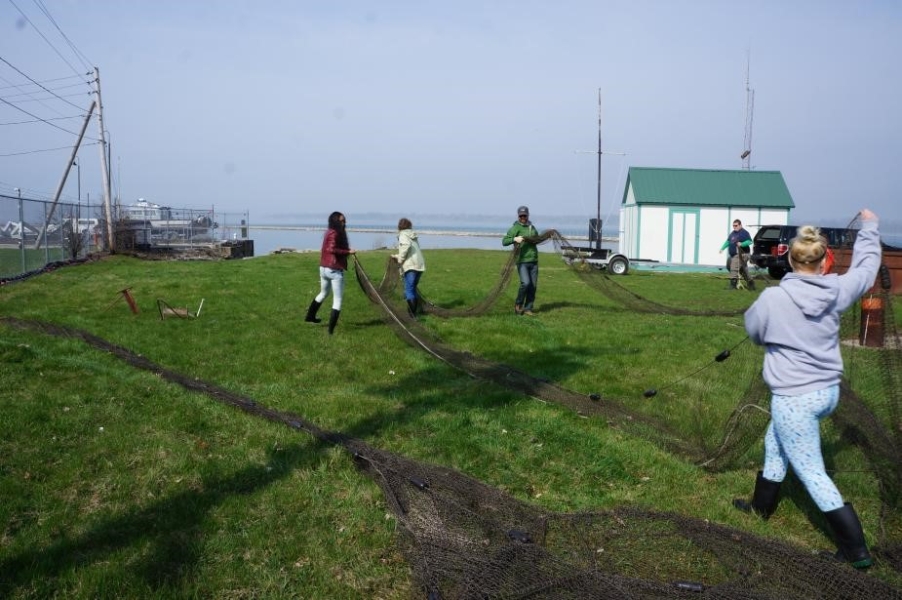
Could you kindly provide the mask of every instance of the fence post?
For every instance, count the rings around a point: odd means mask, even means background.
[[[21,261],[21,271],[23,275],[26,271],[25,244],[24,227],[24,211],[23,202],[21,196],[21,188],[15,188],[18,196],[19,222],[20,251]]]

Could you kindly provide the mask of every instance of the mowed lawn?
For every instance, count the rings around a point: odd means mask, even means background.
[[[247,414],[134,367],[76,338],[54,336],[0,322],[0,524],[0,597],[257,598],[407,598],[416,595],[407,563],[395,545],[397,524],[378,486],[359,470],[345,450],[288,427]],[[758,441],[739,467],[712,473],[608,422],[473,377],[400,340],[361,291],[352,271],[347,274],[343,311],[334,335],[302,319],[319,286],[317,253],[271,255],[242,261],[145,261],[116,255],[0,287],[0,315],[84,330],[167,369],[206,382],[411,459],[450,467],[548,511],[576,512],[630,505],[699,517],[815,551],[833,546],[829,538],[811,524],[811,502],[786,502],[768,523],[732,509],[731,499],[749,494],[763,453]],[[688,431],[701,421],[716,436],[747,382],[731,381],[729,372],[708,367],[718,353],[744,340],[741,311],[761,292],[729,292],[724,274],[632,273],[616,280],[637,294],[665,305],[707,310],[737,310],[737,316],[704,317],[638,313],[613,302],[582,281],[557,255],[542,253],[536,317],[514,316],[515,277],[487,315],[463,318],[420,317],[421,324],[445,344],[577,391],[635,403],[636,410],[667,419]],[[435,304],[463,309],[480,301],[496,285],[508,255],[498,250],[429,250],[421,288]],[[881,514],[877,485],[857,448],[839,443],[828,423],[824,429],[840,488],[855,504],[870,538],[876,536]],[[374,282],[381,280],[389,250],[362,252],[358,258]],[[160,317],[160,305],[196,311],[204,301],[199,318]],[[122,289],[137,301],[138,314],[131,312]],[[649,387],[662,390],[654,399],[642,396]],[[873,575],[892,579],[896,575],[876,568]],[[328,317],[329,299],[319,315]]]

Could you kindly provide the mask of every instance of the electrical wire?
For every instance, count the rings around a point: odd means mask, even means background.
[[[39,87],[46,92],[75,108],[80,110],[82,108],[75,104],[59,96],[52,91],[33,79],[1,56],[0,55],[0,60],[5,64],[14,70],[33,84]],[[10,105],[16,107],[9,103]]]
[[[23,18],[34,30],[74,73],[79,73],[57,49],[54,45],[28,17],[13,0],[9,0],[10,4],[21,14]],[[51,15],[44,5],[37,0],[35,0],[35,4],[44,15],[54,26],[76,55],[83,64],[85,68],[88,68],[82,59],[82,55],[60,29]]]

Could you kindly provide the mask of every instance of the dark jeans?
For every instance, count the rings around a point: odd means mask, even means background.
[[[405,300],[415,300],[418,296],[418,292],[417,288],[422,272],[411,269],[403,273],[403,275],[405,286]]]
[[[535,299],[538,281],[538,275],[539,271],[537,262],[518,263],[518,272],[520,280],[520,285],[516,299],[516,304],[520,306],[525,310],[532,310]]]

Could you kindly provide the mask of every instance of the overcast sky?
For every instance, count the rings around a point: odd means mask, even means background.
[[[100,72],[104,125],[111,139],[113,188],[125,204],[141,198],[176,207],[214,207],[221,211],[250,211],[251,223],[290,222],[296,213],[514,215],[517,205],[528,204],[539,223],[543,215],[595,216],[599,88],[602,103],[602,213],[617,214],[628,166],[740,170],[746,119],[746,72],[754,92],[751,168],[781,171],[796,204],[791,221],[850,221],[861,206],[871,206],[886,222],[899,221],[900,145],[902,138],[902,1],[886,1],[524,0],[475,1],[235,0],[0,0],[0,195],[19,187],[27,197],[52,197],[92,97],[84,75],[95,65]],[[79,151],[82,196],[101,197],[99,146],[89,145]],[[77,198],[75,171],[64,189],[67,199]],[[96,142],[99,127],[91,121],[85,143]],[[40,90],[31,80],[54,92],[60,99]]]

